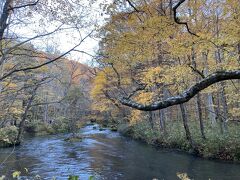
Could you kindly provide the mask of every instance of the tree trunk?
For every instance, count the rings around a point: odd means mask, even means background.
[[[13,1],[14,0],[6,0],[5,4],[4,5],[2,13],[0,19],[0,42],[3,38],[4,32],[8,25],[7,23],[9,15],[10,15],[9,7],[12,5]]]
[[[222,134],[224,133],[223,130],[224,132],[222,124],[221,110],[219,109],[221,109],[220,106],[220,94],[218,91],[216,94],[216,97],[213,97],[213,104],[215,105],[214,107],[216,114],[216,119],[219,123],[220,125],[220,129]]]
[[[37,86],[33,89],[32,94],[28,100],[27,104],[26,104],[24,112],[22,116],[21,121],[19,125],[18,133],[16,141],[16,144],[20,144],[21,142],[22,135],[24,130],[25,120],[26,122],[28,112],[30,108],[36,94],[36,92],[39,86]]]
[[[217,115],[215,109],[214,110],[213,96],[213,92],[212,94],[211,92],[207,94],[207,109],[208,119],[210,120],[212,127],[216,126]],[[204,64],[205,62],[204,76],[207,76],[209,72],[208,63],[208,51],[203,53],[202,53]]]
[[[69,107],[70,109],[69,113],[70,113],[69,115],[70,119],[68,120],[70,120],[69,124],[69,128],[71,132],[73,137],[76,137],[77,129],[77,123],[76,125],[78,117],[77,116],[77,103],[78,99],[76,97],[71,103]],[[110,117],[111,115],[109,114],[106,116]],[[108,118],[106,118],[104,119],[108,120]],[[106,124],[108,123],[107,121]]]
[[[238,52],[238,62],[240,65],[240,44],[239,42],[237,46]]]
[[[164,109],[160,110],[159,111],[159,117],[160,129],[165,133],[166,132],[165,123],[165,114]]]
[[[201,135],[203,139],[206,139],[204,131],[203,118],[202,112],[201,99],[200,93],[199,92],[196,96],[196,101],[197,113],[197,117],[199,122]],[[195,50],[193,45],[192,50],[192,63],[194,71],[199,72],[197,68],[196,55]],[[200,79],[200,74],[197,73],[197,75],[195,79],[196,79],[196,81],[197,83]]]
[[[207,109],[208,117],[211,122],[211,124],[213,127],[216,126],[216,120],[217,118],[216,113],[214,107],[213,101],[213,97],[212,93],[208,93],[207,96]]]
[[[199,93],[198,93],[196,97],[196,101],[198,116],[198,118],[200,126],[201,135],[203,139],[206,139],[204,131],[203,119],[201,105],[201,97]]]
[[[154,113],[150,111],[149,114],[149,122],[152,130],[154,127],[153,121],[153,117],[152,113]]]
[[[186,138],[190,145],[192,149],[195,149],[195,147],[191,134],[188,124],[188,118],[186,113],[186,109],[184,104],[180,104],[180,106],[182,118],[183,123],[186,135]]]
[[[44,108],[44,117],[43,121],[46,123],[48,123],[48,104],[46,104]]]
[[[224,83],[221,83],[220,86],[221,86],[220,95],[223,111],[223,116],[221,116],[222,127],[223,133],[227,133],[228,131],[227,123],[228,119],[228,110],[227,101],[225,93],[225,90]]]
[[[43,122],[48,123],[49,120],[47,119],[49,119],[48,116],[49,107],[48,102],[48,91],[45,95],[44,102],[45,100],[46,105],[44,107],[44,113]]]

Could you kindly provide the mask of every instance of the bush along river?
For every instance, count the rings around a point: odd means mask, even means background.
[[[0,149],[0,176],[5,175],[7,180],[12,178],[12,173],[16,171],[21,171],[20,179],[32,179],[37,175],[41,176],[41,179],[52,179],[54,176],[57,180],[68,179],[69,175],[77,176],[82,180],[88,180],[91,175],[94,179],[113,180],[117,179],[130,180],[143,180],[162,179],[167,180],[178,179],[176,173],[187,173],[189,177],[194,179],[229,180],[240,179],[240,164],[229,163],[217,161],[208,160],[200,158],[184,153],[173,150],[162,149],[162,150],[156,149],[146,144],[121,136],[119,133],[108,130],[100,131],[98,125],[82,127],[81,133],[83,137],[82,141],[76,142],[67,142],[63,140],[70,135],[53,135],[49,136],[28,138],[21,146],[14,148],[8,148]]]

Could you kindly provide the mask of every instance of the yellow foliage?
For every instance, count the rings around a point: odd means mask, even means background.
[[[139,8],[145,11],[142,13],[128,13],[115,11],[111,17],[109,23],[102,27],[99,34],[103,36],[100,45],[100,54],[104,55],[100,61],[103,66],[99,71],[93,82],[93,88],[90,95],[97,100],[96,108],[102,111],[106,111],[112,102],[108,100],[104,92],[108,91],[114,95],[121,91],[118,86],[119,78],[121,82],[121,87],[128,93],[134,90],[140,84],[144,86],[145,90],[136,93],[133,99],[144,104],[148,104],[162,96],[162,92],[165,87],[171,94],[176,95],[203,78],[197,73],[200,72],[206,76],[214,72],[221,70],[234,70],[239,69],[239,52],[238,47],[240,40],[240,11],[239,0],[213,1],[189,1],[182,6],[178,11],[182,10],[179,18],[184,22],[188,22],[189,28],[192,32],[196,33],[199,37],[191,35],[187,30],[185,26],[177,24],[168,13],[170,12],[167,7],[162,15],[156,8],[160,2],[159,0],[154,0],[146,4],[140,4]],[[231,108],[230,113],[238,114],[234,108],[234,102],[236,91],[227,89],[228,99]],[[212,93],[215,95],[220,89],[218,84],[201,91],[203,94]],[[132,116],[135,121],[140,112],[134,112]],[[227,86],[233,87],[230,81]],[[216,12],[221,12],[217,17]],[[195,67],[199,72],[193,70]]]
[[[143,112],[138,110],[132,110],[130,116],[129,117],[131,126],[132,125],[133,125],[140,121],[142,118],[142,116]]]
[[[148,104],[152,102],[154,93],[152,92],[141,92],[136,98],[135,96],[135,100],[136,100],[141,103],[146,104]]]
[[[182,180],[191,180],[186,173],[177,173],[177,177]]]
[[[21,173],[20,171],[15,171],[12,173],[12,177],[15,178],[19,178]]]
[[[163,69],[160,67],[152,67],[151,69],[151,67],[147,69],[147,71],[142,74],[143,78],[142,76],[142,82],[146,83],[148,87],[154,86],[157,83],[162,83],[166,82],[166,81],[163,75]]]
[[[107,79],[106,74],[102,71],[98,73],[93,82],[94,86],[91,91],[91,97],[94,98],[95,98],[102,94],[105,89],[105,88],[107,84]]]

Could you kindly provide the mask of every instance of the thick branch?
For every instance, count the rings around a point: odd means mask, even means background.
[[[240,79],[240,70],[236,70],[234,71],[220,71],[212,74],[205,78],[199,82],[192,86],[181,94],[176,96],[170,97],[163,101],[158,101],[153,103],[149,105],[146,105],[135,102],[128,98],[124,97],[122,97],[118,99],[121,104],[140,110],[145,111],[152,111],[166,108],[175,105],[184,103],[188,101],[201,91],[214,84],[221,81],[235,79]]]

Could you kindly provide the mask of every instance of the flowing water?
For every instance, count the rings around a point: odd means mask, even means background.
[[[90,175],[100,180],[103,179],[113,180],[117,179],[130,180],[151,180],[154,178],[168,180],[178,179],[176,175],[177,172],[184,172],[196,180],[200,179],[223,180],[234,180],[240,179],[240,164],[229,163],[206,160],[183,153],[170,150],[158,150],[146,144],[123,137],[116,132],[112,132],[108,130],[100,131],[92,126],[87,126],[81,130],[84,137],[83,142],[65,142],[64,139],[68,135],[58,135],[28,138],[21,146],[14,148],[0,149],[0,175],[7,175],[7,180],[12,178],[11,173],[14,171],[21,171],[22,179],[30,178],[36,175],[40,175],[44,179],[51,179],[55,176],[57,180],[66,179],[70,175],[77,175],[82,180],[89,179]],[[3,161],[9,156],[5,162]],[[27,173],[25,168],[27,168]]]

